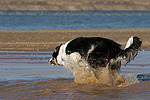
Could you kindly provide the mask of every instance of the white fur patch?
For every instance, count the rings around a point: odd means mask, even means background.
[[[57,63],[60,65],[64,66],[65,65],[66,57],[67,59],[66,55],[67,57],[66,52],[66,48],[68,44],[71,40],[65,43],[66,44],[61,45],[57,58]]]
[[[131,36],[128,40],[126,45],[124,49],[126,49],[130,47],[133,43],[133,37],[135,36]]]
[[[89,50],[88,49],[88,54],[90,54],[95,48],[95,46],[93,44]]]
[[[87,60],[89,55],[95,48],[95,46],[93,44],[89,50],[88,49],[87,56]]]
[[[81,60],[81,57],[79,53],[75,52],[70,54],[70,58],[72,58],[74,62],[79,62],[77,61]]]
[[[71,53],[71,54],[66,56],[66,58],[65,67],[66,67],[72,70],[77,67],[81,67],[82,65],[82,60],[81,55],[77,52],[73,52],[75,53]]]
[[[87,54],[89,55],[95,48],[95,46],[93,44],[89,50],[88,50]]]

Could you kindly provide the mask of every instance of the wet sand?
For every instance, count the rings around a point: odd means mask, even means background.
[[[27,100],[32,99],[83,99],[97,99],[95,100],[104,99],[140,99],[149,100],[150,96],[150,63],[149,61],[150,57],[150,53],[149,49],[150,45],[150,29],[92,29],[90,30],[46,30],[24,31],[11,31],[1,30],[0,33],[0,51],[0,99],[23,99]],[[53,50],[55,46],[65,42],[76,37],[83,36],[99,36],[108,38],[112,39],[116,41],[124,46],[128,39],[131,35],[138,35],[143,41],[142,51],[139,52],[138,56],[125,67],[123,62],[120,74],[133,84],[129,86],[125,87],[113,87],[102,84],[79,84],[74,82],[74,78],[72,74],[69,70],[64,68],[61,66],[52,66],[48,64],[48,61],[51,56]]]
[[[130,99],[135,100],[149,100],[150,96],[150,82],[145,82],[137,84],[136,84],[132,86],[121,88],[108,87],[108,86],[96,84],[78,84],[74,83],[72,79],[68,79],[64,78],[65,79],[56,79],[46,80],[22,81],[18,81],[2,82],[1,85],[1,93],[0,98],[3,99],[13,99],[34,100],[38,99],[43,100],[54,100],[58,99],[65,100],[70,100],[74,99],[81,100],[92,100],[109,99],[113,99],[126,100]]]
[[[51,57],[52,51],[0,51],[0,99],[23,99],[27,100],[32,99],[53,99],[51,100],[60,99],[93,99],[97,100],[102,99],[140,99],[149,100],[150,96],[150,63],[149,61],[150,51],[140,51],[139,54],[134,61],[131,61],[125,68],[123,63],[122,65],[121,72],[122,73],[119,73],[132,83],[136,83],[132,85],[125,87],[113,87],[102,84],[79,84],[74,82],[74,78],[71,72],[61,66],[52,66],[48,64],[48,59]],[[139,83],[137,83],[137,78],[139,81]]]
[[[109,38],[125,46],[126,43],[129,37],[133,35],[138,35],[142,40],[143,41],[142,48],[150,47],[150,28],[143,28],[141,29],[79,29],[74,30],[70,29],[66,30],[42,30],[24,31],[16,31],[0,30],[0,50],[53,50],[55,46],[59,45],[69,40],[77,37],[86,36],[92,36],[96,37],[98,36],[102,37]]]

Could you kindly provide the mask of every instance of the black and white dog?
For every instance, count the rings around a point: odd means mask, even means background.
[[[128,63],[135,58],[142,43],[142,42],[138,36],[131,36],[128,41],[125,48],[121,48],[121,45],[117,43],[112,40],[100,37],[80,37],[69,41],[56,47],[55,50],[52,55],[52,58],[49,60],[50,64],[55,65],[65,66],[69,67],[68,62],[73,62],[77,64],[80,64],[81,60],[82,61],[86,62],[86,64],[89,68],[89,66],[94,69],[101,68],[105,68],[103,67],[109,66],[109,69],[113,71],[116,71],[120,69],[121,65],[121,61],[126,61],[126,65]]]

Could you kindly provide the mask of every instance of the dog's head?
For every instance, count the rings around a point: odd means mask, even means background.
[[[59,52],[61,45],[59,46],[57,46],[54,51],[52,55],[52,58],[50,58],[49,63],[52,65],[59,65],[57,61],[57,57],[59,54]]]

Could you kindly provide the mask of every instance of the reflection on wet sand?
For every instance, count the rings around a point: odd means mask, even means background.
[[[124,87],[120,88],[107,86],[108,85],[98,84],[78,84],[73,81],[73,79],[68,79],[63,78],[59,79],[51,79],[41,80],[27,81],[23,80],[13,81],[4,81],[0,83],[0,89],[1,87],[0,96],[1,98],[10,99],[96,99],[98,100],[99,98],[106,99],[143,99],[148,100],[150,92],[150,83],[149,81],[145,82],[142,82],[138,84],[133,85],[128,87]]]
[[[74,79],[71,73],[65,69],[62,68],[57,66],[55,67],[49,65],[48,62],[49,57],[51,57],[51,51],[0,51],[0,99],[27,99],[25,100],[34,99],[98,99],[96,100],[103,99],[140,99],[149,100],[150,96],[150,72],[150,66],[149,57],[150,51],[140,51],[139,54],[134,61],[130,62],[125,68],[122,64],[121,72],[120,73],[125,79],[134,84],[126,87],[115,87],[102,84],[98,83],[92,83],[84,84],[86,83],[81,84],[74,82]],[[135,82],[138,81],[135,79],[138,79],[139,83]]]

